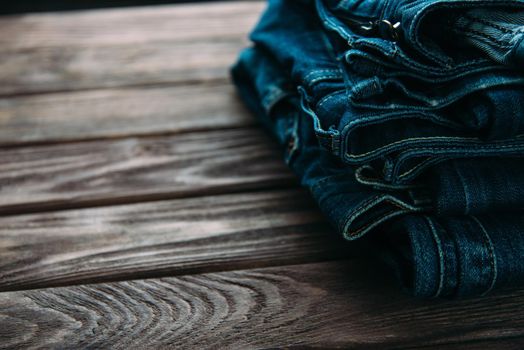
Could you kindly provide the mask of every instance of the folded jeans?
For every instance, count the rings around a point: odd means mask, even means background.
[[[348,73],[338,65],[337,56],[314,11],[310,1],[295,2],[274,0],[270,2],[268,10],[252,35],[256,46],[244,50],[232,71],[234,81],[242,98],[283,147],[285,160],[312,194],[328,221],[348,240],[364,239],[372,242],[373,251],[392,266],[407,289],[417,296],[430,297],[457,297],[487,293],[495,287],[524,285],[524,264],[520,261],[524,253],[524,180],[521,175],[524,169],[522,143],[515,131],[522,119],[523,113],[515,106],[513,128],[508,127],[508,122],[490,121],[485,124],[500,122],[501,137],[486,137],[481,130],[467,130],[437,117],[384,118],[384,114],[377,113],[376,133],[347,133],[353,118],[364,124],[360,111],[348,102],[348,93],[354,85],[348,85]],[[483,92],[484,105],[469,101],[472,107],[465,119],[473,125],[501,112],[522,91],[505,86],[495,86]],[[386,146],[391,150],[360,162],[349,162],[342,156],[355,147],[368,147],[371,151]],[[408,169],[417,169],[417,174],[405,182],[391,181],[401,175],[395,168],[401,158]],[[435,137],[435,143],[415,139],[426,132],[453,133]],[[413,152],[426,157],[422,168],[414,161]],[[392,139],[390,134],[395,134],[402,146],[391,151]],[[458,109],[449,109],[447,113],[460,114]],[[313,45],[306,40],[312,40],[320,45]],[[332,142],[338,137],[340,143]]]
[[[338,58],[336,38],[328,35],[329,30],[321,24],[329,21],[321,21],[313,1],[270,1],[269,7],[251,36],[256,45],[281,67],[293,88],[300,87],[304,109],[315,119],[315,132],[322,145],[344,162],[355,166],[370,165],[383,172],[385,181],[395,184],[407,184],[429,167],[444,160],[458,158],[465,153],[469,157],[506,156],[524,156],[524,106],[520,102],[524,97],[524,77],[507,70],[488,70],[483,72],[469,73],[467,79],[463,77],[453,84],[453,90],[444,89],[448,85],[429,88],[420,82],[408,83],[395,77],[383,78],[377,75],[370,77],[353,72]],[[437,91],[432,97],[426,91]],[[269,91],[265,96],[274,96]]]

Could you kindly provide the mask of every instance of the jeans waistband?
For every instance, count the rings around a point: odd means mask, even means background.
[[[326,28],[335,32],[351,46],[355,44],[363,37],[372,37],[391,42],[397,42],[417,52],[420,60],[444,70],[454,69],[458,66],[471,66],[483,61],[469,55],[455,55],[452,50],[447,50],[447,38],[451,35],[485,52],[485,58],[506,63],[515,58],[521,59],[523,53],[521,24],[511,20],[519,17],[508,15],[509,10],[524,9],[524,0],[467,0],[401,0],[395,1],[389,0],[355,1],[348,0],[336,1],[317,0],[317,10]]]

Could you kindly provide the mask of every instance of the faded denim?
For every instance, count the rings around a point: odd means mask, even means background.
[[[311,193],[332,225],[349,240],[365,237],[373,241],[376,252],[393,267],[406,287],[417,296],[461,296],[483,294],[497,287],[524,282],[524,210],[524,102],[524,75],[517,66],[522,56],[522,2],[486,1],[294,1],[276,0],[269,2],[269,7],[251,35],[254,47],[244,50],[233,70],[233,78],[244,101],[285,148],[285,159]],[[442,34],[450,32],[458,38],[450,48],[442,43]],[[495,29],[506,34],[500,38]]]

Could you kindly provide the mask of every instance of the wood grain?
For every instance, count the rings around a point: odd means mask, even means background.
[[[333,259],[349,254],[346,248],[322,218],[309,196],[298,190],[285,190],[193,198],[97,208],[11,216],[0,218],[0,291],[122,279],[206,271],[227,270],[244,267],[262,266]]]
[[[231,349],[289,347],[397,348],[434,346],[444,350],[447,343],[454,349],[461,343],[500,340],[500,344],[515,348],[524,344],[524,315],[518,311],[524,301],[523,291],[507,291],[481,299],[462,301],[420,301],[401,294],[383,271],[365,262],[355,260],[326,263],[318,263],[178,277],[5,293],[0,294],[0,338],[4,347],[113,348],[233,348]]]
[[[0,95],[14,95],[32,93],[56,92],[127,86],[147,85],[163,83],[180,84],[190,82],[228,79],[230,66],[234,63],[240,50],[247,45],[244,40],[183,43],[162,42],[158,43],[146,43],[139,45],[114,45],[106,47],[84,48],[67,47],[61,48],[35,48],[0,52]]]
[[[169,41],[190,42],[198,40],[236,38],[248,32],[258,19],[262,10],[266,6],[264,1],[215,1],[205,3],[149,6],[107,9],[13,15],[0,17],[0,50],[6,50],[42,47],[78,47],[129,44],[135,45],[157,41]]]
[[[158,88],[150,87],[115,89],[24,96],[13,98],[0,98],[0,146],[21,145],[39,143],[73,141],[105,138],[172,133],[223,128],[235,128],[255,125],[255,120],[244,108],[230,84],[200,84]]]
[[[239,51],[247,45],[247,34],[254,24],[264,4],[260,2],[236,2],[234,3],[207,4],[152,8],[145,11],[138,9],[123,9],[108,11],[95,11],[85,14],[41,14],[10,17],[0,20],[0,30],[3,34],[0,43],[0,93],[5,95],[86,89],[160,83],[181,83],[189,81],[200,81],[229,78],[228,69],[236,59]]]
[[[17,214],[34,211],[63,209],[195,196],[288,186],[296,183],[294,176],[281,159],[281,153],[263,131],[256,128],[187,133],[178,135],[88,142],[62,143],[54,145],[0,149],[0,214]]]

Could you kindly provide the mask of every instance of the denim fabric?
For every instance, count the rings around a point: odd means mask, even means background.
[[[240,96],[285,149],[285,160],[310,191],[331,224],[350,241],[363,237],[375,241],[376,252],[393,266],[406,287],[417,296],[462,296],[486,293],[495,287],[524,282],[524,264],[519,261],[524,249],[524,138],[524,76],[514,65],[519,59],[523,2],[485,1],[351,1],[273,0],[250,37],[255,46],[244,51],[232,71]],[[484,41],[463,34],[455,43],[463,51],[442,44],[442,32],[467,33],[478,31],[497,37],[492,26],[508,34],[501,45],[490,46]],[[436,31],[434,18],[446,30]]]
[[[267,50],[291,77],[292,82],[301,88],[304,106],[315,120],[315,132],[323,145],[346,163],[357,166],[372,163],[375,168],[385,173],[384,181],[394,184],[404,184],[409,182],[429,166],[445,160],[455,158],[466,152],[472,157],[478,157],[522,154],[524,150],[524,121],[513,113],[524,108],[519,102],[524,98],[524,77],[498,65],[491,70],[492,63],[468,71],[465,66],[460,73],[452,67],[452,74],[442,67],[435,65],[435,71],[443,76],[434,84],[427,82],[435,77],[423,75],[427,67],[418,72],[409,69],[415,61],[400,45],[385,39],[364,37],[353,33],[342,23],[335,23],[336,18],[329,14],[321,0],[315,3],[307,1],[303,3],[270,2],[269,8],[251,37],[257,45]],[[383,54],[406,58],[410,75],[379,74],[380,70],[366,69],[367,73],[358,70],[359,64],[345,64],[344,60],[353,58],[357,50],[361,56],[376,59],[375,66],[382,67],[381,60],[390,61]],[[509,90],[504,95],[506,104],[497,99],[502,108],[498,108],[496,113],[486,116],[498,92],[495,88]],[[486,107],[467,108],[478,100],[487,102]],[[505,133],[508,124],[512,124],[511,135]],[[509,121],[493,123],[493,119]],[[402,71],[392,67],[397,74]]]

